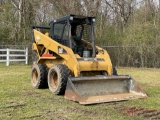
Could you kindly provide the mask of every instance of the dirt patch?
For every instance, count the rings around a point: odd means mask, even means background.
[[[43,115],[35,115],[33,116],[25,117],[19,119],[35,119],[41,117]]]
[[[69,118],[68,117],[64,115],[64,113],[57,110],[58,111],[54,110],[45,110],[44,112],[45,116],[46,116],[51,120],[57,120],[55,119],[60,120],[69,120]]]
[[[67,112],[71,112],[78,113],[82,114],[86,116],[94,116],[98,113],[96,111],[86,110],[88,109],[75,107],[74,108],[72,107],[67,107],[66,110]]]
[[[27,91],[22,92],[23,96],[32,96],[37,97],[41,96],[41,93],[31,91],[25,90]]]
[[[139,108],[135,107],[129,108],[125,107],[127,108],[124,108],[123,113],[124,111],[124,114],[132,116],[138,116],[142,117],[146,119],[153,120],[159,120],[160,118],[160,111],[156,110],[148,110],[143,108]]]
[[[42,112],[43,110],[43,115],[45,115],[45,119],[49,118],[49,119],[53,120],[57,119],[58,120],[67,120],[71,119],[72,114],[70,117],[69,113],[74,114],[78,113],[76,114],[78,115],[73,117],[75,117],[75,119],[79,116],[80,118],[82,114],[82,116],[88,116],[93,117],[97,115],[98,113],[92,110],[89,110],[84,107],[84,109],[81,105],[80,107],[68,107],[64,108],[60,109],[62,108],[56,109],[51,109],[53,108],[49,109],[46,109],[40,108]]]
[[[16,105],[11,105],[4,108],[15,108],[13,109],[22,108],[23,106],[27,106],[24,104],[20,104]]]
[[[18,101],[8,101],[7,103],[6,101],[6,106],[1,109],[14,108],[15,109],[24,107],[25,106],[27,105]]]
[[[123,104],[120,102],[114,102],[112,103],[106,104],[105,106],[109,107],[113,107],[116,111],[123,114],[123,115],[132,116],[143,118],[146,120],[160,120],[160,111],[158,110],[153,110],[155,109],[151,110],[140,107],[128,107]]]

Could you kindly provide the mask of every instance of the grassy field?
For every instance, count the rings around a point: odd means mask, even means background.
[[[31,86],[30,81],[30,74],[31,66],[23,65],[12,65],[6,68],[5,64],[0,64],[0,120],[7,120],[14,119],[12,120],[25,119],[30,119],[39,120],[43,119],[50,120],[135,120],[152,119],[157,118],[155,119],[160,119],[160,69],[153,69],[131,68],[117,68],[119,74],[128,74],[132,75],[135,80],[139,82],[142,87],[144,88],[148,95],[148,98],[129,101],[117,102],[106,103],[86,106],[81,105],[75,102],[69,101],[63,98],[63,96],[54,96],[48,89],[38,90],[40,89],[35,89]]]

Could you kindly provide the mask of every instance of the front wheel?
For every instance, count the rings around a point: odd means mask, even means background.
[[[48,76],[48,85],[51,92],[56,95],[63,95],[65,91],[68,79],[68,78],[70,75],[70,71],[66,65],[61,64],[57,64],[53,66],[49,69]]]

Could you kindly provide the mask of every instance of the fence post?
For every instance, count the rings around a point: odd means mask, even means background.
[[[26,49],[26,59],[25,64],[28,64],[28,46]]]
[[[6,62],[6,66],[9,66],[9,49],[7,47],[7,53]]]

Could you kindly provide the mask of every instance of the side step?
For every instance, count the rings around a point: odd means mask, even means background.
[[[123,75],[125,76],[104,76],[86,77],[70,77],[68,81],[65,93],[65,98],[71,100],[79,102],[81,104],[91,104],[107,102],[116,101],[128,100],[133,99],[142,98],[146,98],[147,96],[145,92],[143,90],[136,82],[132,77],[128,75]]]

